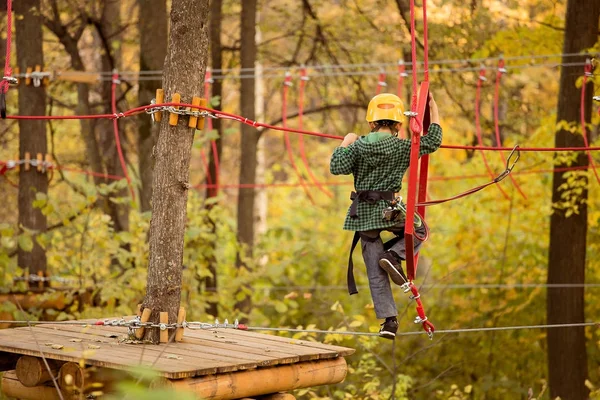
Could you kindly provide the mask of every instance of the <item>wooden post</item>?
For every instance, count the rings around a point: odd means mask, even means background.
[[[169,331],[170,330],[166,329],[164,330],[160,330],[160,343],[168,343],[169,339]],[[163,324],[168,324],[169,320],[167,312],[160,312],[160,323]]]
[[[196,128],[198,117],[192,116],[190,116],[188,126],[192,128]],[[198,97],[194,96],[192,100],[192,105],[200,106],[201,104],[201,99]],[[191,111],[195,111],[197,112],[201,110],[196,109],[191,109]],[[188,109],[190,109],[189,106]]]
[[[18,359],[16,366],[16,375],[19,381],[26,387],[32,387],[40,385],[46,382],[51,381],[53,376],[58,376],[60,364],[53,360],[48,359],[46,360],[50,369],[47,368],[44,362],[41,358],[30,356],[23,356]]]
[[[203,130],[204,129],[205,121],[206,118],[202,117],[200,117],[197,122],[196,129],[201,130]],[[203,98],[202,98],[199,105],[203,107],[207,107],[208,104],[207,99]]]
[[[169,116],[169,125],[173,126],[177,126],[179,116],[175,113],[171,113]],[[171,103],[180,103],[181,101],[181,97],[179,93],[174,93],[172,96]],[[179,107],[175,106],[175,109],[179,109]]]
[[[184,307],[180,307],[177,320],[177,324],[181,324],[185,321],[186,313]],[[182,340],[184,333],[184,328],[177,328],[176,332],[175,339],[176,342],[180,342]]]
[[[44,275],[44,271],[38,271],[37,275],[39,279],[38,284],[38,288],[39,290],[43,290],[45,286]]]
[[[148,322],[149,319],[153,310],[146,308],[142,311],[140,322]],[[144,329],[143,327],[136,330],[135,335],[138,340],[139,340],[143,339],[145,327]]]
[[[164,90],[162,89],[157,89],[156,91],[156,95],[155,100],[156,98],[156,104],[160,104],[164,103]],[[154,114],[154,120],[159,123],[162,119],[162,111],[160,111]]]

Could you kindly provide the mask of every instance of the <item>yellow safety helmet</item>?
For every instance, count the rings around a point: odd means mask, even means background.
[[[387,93],[383,93],[373,97],[369,103],[366,116],[366,121],[371,122],[382,120],[389,120],[404,123],[404,105],[401,99],[396,95]]]

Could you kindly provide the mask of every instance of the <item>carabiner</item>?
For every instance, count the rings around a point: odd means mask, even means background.
[[[506,171],[511,172],[516,164],[520,158],[520,156],[519,145],[515,145],[508,158],[507,157],[506,167]],[[510,166],[511,160],[514,154],[516,150],[516,158],[512,164]]]

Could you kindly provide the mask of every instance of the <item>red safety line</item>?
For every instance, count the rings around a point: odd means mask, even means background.
[[[211,185],[213,184],[211,175],[209,169],[209,165],[206,154],[204,150],[205,149],[200,149],[200,157],[205,171],[206,179],[208,184]],[[213,187],[218,188],[218,184],[217,184]]]
[[[10,67],[11,59],[12,28],[12,0],[7,0],[7,30],[6,47],[5,60],[4,73],[4,77],[12,77],[12,68]],[[9,82],[3,78],[0,84],[0,92],[6,94],[9,88]]]
[[[135,116],[158,107],[163,107],[174,106],[206,111],[211,112],[215,117],[233,120],[258,128],[263,128],[271,130],[294,133],[340,140],[343,140],[343,136],[322,133],[291,128],[285,128],[256,121],[237,115],[205,107],[190,104],[180,103],[160,103],[162,104],[147,105],[133,108],[118,115],[110,114],[83,115],[77,116],[55,116],[51,115],[47,116],[7,116],[7,119],[58,120],[68,119],[72,120],[89,119],[111,119]],[[519,147],[520,152],[550,152],[573,151],[600,151],[600,146],[594,147]],[[441,144],[440,148],[445,149],[452,149],[490,151],[512,151],[514,148],[506,147],[500,147],[457,145],[445,145]],[[420,127],[418,120],[415,124]]]
[[[381,93],[383,88],[387,86],[386,79],[386,75],[385,70],[382,69],[379,74],[378,79],[376,91],[376,94],[380,94]]]
[[[411,111],[413,115],[410,121],[410,126],[412,134],[411,141],[410,164],[407,194],[407,206],[405,228],[405,244],[408,286],[413,294],[412,298],[416,300],[418,317],[414,322],[421,323],[423,328],[431,338],[435,328],[433,324],[427,320],[418,290],[413,283],[416,273],[418,257],[414,253],[414,215],[416,211],[417,189],[417,183],[419,179],[419,172],[424,173],[423,177],[420,181],[421,187],[419,197],[426,198],[428,160],[424,160],[419,171],[420,133],[425,129],[424,123],[424,115],[427,110],[429,89],[428,74],[428,54],[427,27],[426,0],[423,1],[424,49],[424,56],[425,79],[419,90],[419,104],[417,104],[417,67],[416,44],[415,9],[414,0],[410,0],[410,21],[412,69],[412,92]],[[429,123],[428,118],[425,122]]]
[[[298,178],[299,182],[302,186],[306,194],[309,198],[314,205],[314,200],[307,186],[305,181],[302,176],[294,159],[290,138],[288,132],[284,130],[284,136],[286,149],[292,166]],[[285,79],[283,84],[282,95],[282,122],[283,128],[287,128],[287,105],[288,89],[291,85],[291,74],[288,72],[286,72]]]
[[[219,160],[218,149],[216,144],[216,140],[212,139],[211,142],[211,148],[215,170],[215,175],[214,179],[216,186],[213,194],[215,197],[218,193],[218,187],[220,171],[220,165]],[[205,80],[204,95],[207,100],[210,101],[211,85],[214,81],[212,77],[212,71],[208,68],[205,74]],[[212,118],[206,118],[206,131],[209,132],[213,130],[213,125]],[[211,183],[212,179],[209,168],[207,163],[206,172],[208,183]]]
[[[502,145],[500,134],[499,123],[499,91],[501,79],[502,75],[506,72],[505,68],[504,59],[500,58],[498,62],[498,67],[496,76],[493,111],[494,111],[494,124],[497,147],[501,147]],[[527,197],[524,193],[521,188],[512,175],[509,176],[509,177],[517,190],[525,200]],[[507,163],[503,153],[499,153],[503,163]]]
[[[481,90],[482,82],[486,80],[485,75],[485,70],[482,64],[480,71],[476,90],[475,109],[475,121],[476,133],[478,141],[479,146],[483,146],[482,134],[481,130],[480,117],[480,108]],[[488,171],[490,178],[494,178],[495,176],[492,170],[487,161],[487,159],[484,151],[481,151],[482,158],[487,171]],[[496,185],[505,198],[509,201],[510,196],[506,193],[500,185]]]
[[[589,146],[586,129],[585,112],[585,98],[586,88],[588,77],[592,77],[592,69],[591,60],[587,59],[584,68],[584,73],[582,85],[581,90],[580,113],[580,119],[583,139],[586,148]],[[589,164],[592,168],[597,181],[600,183],[600,178],[596,169],[594,166],[594,162],[591,154],[589,150],[586,152],[589,160]]]
[[[113,122],[113,129],[115,138],[116,146],[119,158],[120,163],[124,174],[127,181],[130,192],[133,200],[135,200],[135,193],[127,169],[127,167],[122,149],[121,144],[118,125],[118,119],[114,117]],[[112,111],[115,116],[117,115],[116,92],[117,84],[120,83],[119,78],[118,72],[114,71],[112,76],[111,97],[111,105]]]
[[[307,171],[311,181],[324,193],[329,197],[333,199],[333,194],[322,185],[320,183],[317,179],[313,173],[308,161],[306,154],[304,143],[304,135],[299,135],[298,139],[299,141],[299,148],[302,160],[305,167]],[[303,129],[304,96],[306,82],[309,80],[306,73],[306,68],[302,68],[300,72],[300,79],[298,99],[298,125],[299,129]]]

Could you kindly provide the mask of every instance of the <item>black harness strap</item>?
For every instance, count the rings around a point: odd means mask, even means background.
[[[366,202],[370,204],[373,204],[381,200],[394,201],[394,191],[359,191],[357,192],[352,192],[350,198],[352,200],[352,204],[350,208],[349,216],[352,218],[358,218],[358,206],[359,202]],[[359,231],[356,231],[353,238],[348,261],[347,282],[349,293],[350,295],[357,294],[358,292],[353,272],[353,262],[352,258],[353,252],[361,237]]]
[[[352,201],[349,214],[351,218],[358,218],[358,206],[359,202],[366,202],[370,204],[373,204],[381,200],[394,201],[394,191],[374,191],[364,190],[366,191],[351,192],[350,198]]]
[[[347,277],[347,282],[349,293],[350,295],[357,294],[358,292],[353,272],[353,262],[352,258],[353,252],[355,248],[359,241],[360,235],[358,231],[356,231],[353,238],[349,256],[348,264]]]

